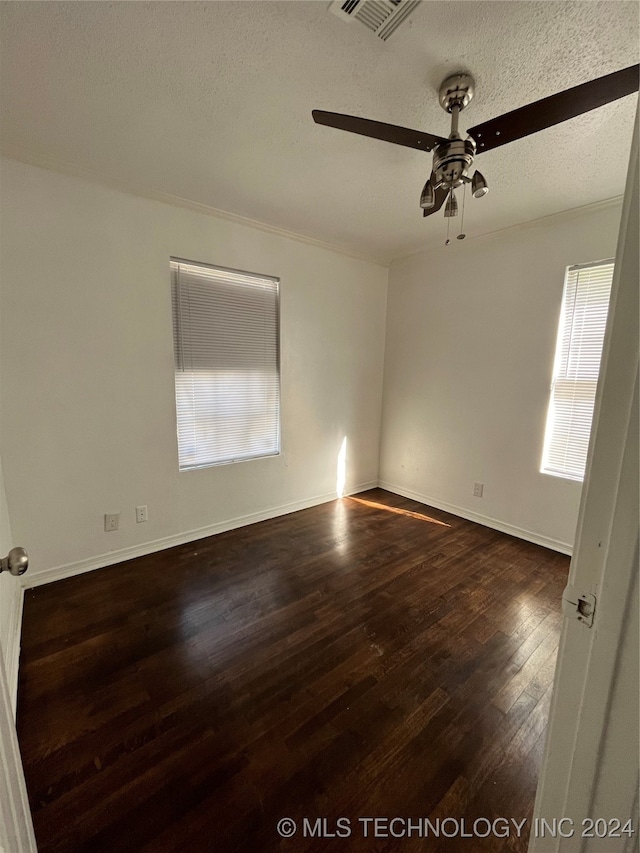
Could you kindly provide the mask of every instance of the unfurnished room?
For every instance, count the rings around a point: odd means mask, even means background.
[[[639,5],[625,0],[129,0],[2,0],[0,21],[0,853],[300,853],[321,851],[466,853],[638,853],[639,707],[638,165]]]

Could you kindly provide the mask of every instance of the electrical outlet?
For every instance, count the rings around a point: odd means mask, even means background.
[[[475,482],[473,488],[473,495],[476,497],[483,497],[483,491],[484,485],[483,483]]]
[[[148,510],[146,505],[136,506],[136,523],[148,522]]]
[[[109,532],[113,531],[118,530],[119,526],[119,513],[113,514],[104,514],[104,528],[105,532]]]

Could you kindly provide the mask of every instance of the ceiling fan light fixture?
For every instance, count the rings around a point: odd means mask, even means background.
[[[482,174],[478,171],[476,171],[473,176],[472,181],[472,193],[475,198],[482,198],[488,191],[488,187]]]
[[[431,209],[435,204],[435,193],[433,185],[429,177],[423,188],[420,199],[420,207],[424,209]]]
[[[446,217],[453,217],[458,215],[458,206],[456,198],[452,190],[448,197],[445,208],[444,215]]]

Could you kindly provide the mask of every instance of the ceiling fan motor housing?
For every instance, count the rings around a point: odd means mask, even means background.
[[[463,183],[468,171],[473,164],[476,148],[474,140],[470,138],[464,140],[460,138],[455,138],[436,146],[434,151],[433,164],[433,171],[436,177],[436,185],[441,185],[448,189],[456,188]]]

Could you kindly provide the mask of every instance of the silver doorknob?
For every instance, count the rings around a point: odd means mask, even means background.
[[[19,576],[23,574],[27,571],[29,563],[28,552],[22,547],[15,547],[10,550],[8,556],[0,560],[0,572],[4,571],[8,571],[15,576]]]

